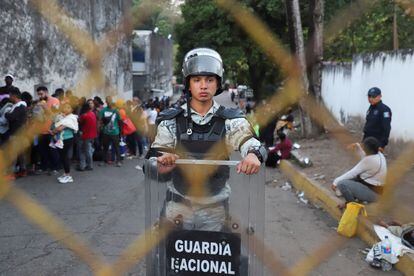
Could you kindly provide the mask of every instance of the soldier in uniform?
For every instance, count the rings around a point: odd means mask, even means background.
[[[211,231],[221,231],[226,218],[227,201],[230,195],[231,190],[227,182],[229,175],[229,168],[225,166],[219,166],[204,184],[206,193],[201,196],[189,195],[190,183],[184,176],[182,171],[183,167],[175,168],[175,161],[179,158],[221,160],[228,160],[231,152],[235,150],[239,150],[243,158],[237,166],[237,172],[249,175],[257,173],[261,164],[266,158],[266,151],[255,137],[251,127],[244,114],[238,109],[225,108],[214,101],[213,96],[222,92],[221,85],[224,71],[221,57],[216,51],[206,48],[198,48],[192,50],[185,55],[182,71],[185,79],[185,91],[187,99],[187,103],[178,108],[170,109],[161,112],[156,120],[158,124],[156,137],[146,157],[157,157],[158,171],[164,173],[170,172],[172,182],[168,183],[168,189],[165,207],[165,217],[170,220],[174,220],[179,216],[182,220],[184,229],[193,229]],[[217,143],[223,143],[225,150],[212,150]],[[191,170],[191,166],[186,168]]]
[[[363,140],[368,137],[375,137],[379,141],[380,151],[383,151],[388,142],[391,126],[392,113],[390,108],[382,102],[382,96],[381,91],[378,87],[374,87],[368,90],[368,99],[370,106],[367,112],[366,117],[366,121],[363,132],[364,132]]]

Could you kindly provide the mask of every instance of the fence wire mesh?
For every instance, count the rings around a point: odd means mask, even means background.
[[[216,5],[228,13],[262,50],[275,67],[280,69],[286,80],[282,90],[266,100],[273,108],[272,112],[266,112],[264,106],[259,106],[256,113],[258,125],[265,125],[275,116],[281,113],[286,107],[297,104],[319,125],[327,130],[345,148],[354,138],[333,116],[330,111],[303,88],[300,66],[295,56],[291,55],[281,42],[270,30],[266,24],[244,5],[234,0],[215,0]],[[16,186],[2,174],[0,178],[0,200],[7,201],[13,205],[31,222],[67,247],[97,275],[120,275],[129,271],[132,267],[143,259],[148,252],[165,238],[171,229],[167,228],[159,229],[155,239],[151,229],[140,235],[123,251],[115,262],[109,264],[100,252],[95,252],[80,236],[72,232],[62,221],[39,202]],[[162,2],[145,0],[126,14],[123,20],[112,30],[108,32],[98,41],[94,40],[91,35],[74,24],[69,14],[54,0],[29,0],[31,7],[41,14],[48,22],[56,27],[85,59],[89,69],[83,80],[78,83],[74,89],[79,96],[91,96],[88,91],[103,89],[107,95],[115,94],[115,88],[106,82],[102,66],[103,58],[116,48],[117,43],[131,34],[133,29],[151,15],[155,8],[161,6]],[[257,256],[270,273],[276,275],[303,275],[309,273],[347,243],[346,239],[334,234],[324,241],[312,254],[300,260],[292,267],[286,267],[273,250],[262,243]],[[388,171],[384,194],[380,199],[375,210],[378,214],[391,214],[405,221],[412,219],[412,210],[400,204],[394,194],[399,184],[414,162],[414,145],[411,145],[392,163]],[[0,166],[3,171],[10,167],[19,154],[23,153],[31,145],[34,136],[40,133],[42,123],[34,120],[29,123],[27,128],[21,129],[15,137],[1,148]],[[325,43],[334,40],[349,24],[358,19],[378,1],[366,0],[358,0],[339,12],[325,28]],[[204,194],[201,183],[212,174],[215,170],[199,171],[197,179],[192,179],[194,184],[190,192],[194,195]],[[414,2],[407,0],[394,1],[410,16],[414,16]],[[220,152],[225,148],[225,144],[217,144],[211,152]],[[137,124],[140,118],[132,117],[132,121]],[[150,237],[150,242],[145,242],[144,236]],[[48,114],[50,120],[54,114]]]

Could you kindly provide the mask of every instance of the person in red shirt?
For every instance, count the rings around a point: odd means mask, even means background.
[[[285,133],[279,131],[278,136],[280,141],[276,145],[273,149],[269,151],[267,160],[266,161],[266,166],[271,167],[276,167],[280,159],[289,159],[292,148],[292,143],[289,138],[286,137]]]
[[[80,163],[77,169],[78,171],[93,170],[93,144],[94,140],[97,136],[97,119],[95,114],[88,103],[86,103],[82,106],[81,113],[79,120],[80,130],[81,134],[80,145]]]

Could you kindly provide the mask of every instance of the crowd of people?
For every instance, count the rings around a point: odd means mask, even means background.
[[[127,101],[121,99],[113,100],[111,96],[105,97],[105,102],[98,96],[89,99],[74,96],[72,91],[59,88],[51,95],[47,87],[41,86],[36,89],[36,99],[29,92],[21,92],[18,87],[13,86],[14,77],[9,74],[4,77],[6,85],[0,88],[0,146],[4,145],[9,142],[14,146],[19,147],[18,143],[23,137],[30,141],[31,146],[27,151],[19,155],[15,163],[6,171],[8,179],[13,179],[33,174],[40,174],[59,175],[59,170],[63,169],[63,174],[56,178],[61,183],[74,182],[71,172],[72,163],[77,163],[76,170],[81,171],[93,171],[95,161],[101,166],[114,165],[120,167],[124,158],[140,158],[153,139],[156,131],[155,122],[158,113],[171,105],[169,97],[153,98],[144,103],[137,97]],[[21,129],[25,131],[35,126],[38,134],[31,137],[21,134],[19,139],[15,139]],[[179,100],[176,104],[182,104]]]
[[[185,103],[184,96],[170,106],[170,97],[154,98],[142,103],[138,97],[126,101],[119,99],[114,101],[111,96],[105,97],[105,102],[98,96],[89,99],[75,97],[71,90],[56,89],[54,94],[50,95],[47,87],[41,86],[36,89],[36,100],[27,92],[20,92],[19,88],[13,86],[14,77],[9,74],[5,76],[5,86],[0,87],[0,146],[10,141],[15,148],[21,146],[13,142],[18,134],[19,130],[36,123],[39,135],[27,138],[32,141],[31,146],[26,152],[19,155],[12,167],[7,170],[8,177],[12,179],[30,174],[42,174],[57,175],[59,170],[63,168],[63,174],[57,178],[60,183],[74,182],[71,172],[71,165],[74,161],[78,163],[76,169],[80,171],[92,171],[94,166],[94,161],[99,161],[101,166],[113,164],[120,167],[124,158],[140,158],[153,141],[157,130],[156,121],[159,112],[171,106],[177,107]],[[382,152],[387,144],[390,130],[391,110],[381,102],[381,91],[377,88],[372,88],[368,94],[370,105],[367,115],[362,144],[353,144],[352,148],[357,150],[362,159],[356,166],[336,179],[332,187],[338,195],[343,195],[346,202],[359,201],[373,202],[381,192],[386,172],[386,161]],[[260,127],[253,123],[256,134],[269,150],[269,157],[265,165],[272,167],[276,167],[280,159],[289,159],[292,148],[289,132],[293,129],[293,121],[292,108],[278,120],[270,121],[268,125]]]

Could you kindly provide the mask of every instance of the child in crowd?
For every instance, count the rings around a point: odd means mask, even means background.
[[[49,146],[52,148],[56,148],[61,149],[63,148],[63,133],[61,132],[59,132],[52,136]],[[57,122],[61,121],[62,120],[64,116],[61,114],[57,114],[53,121],[52,128],[52,129],[55,128]]]

